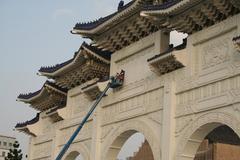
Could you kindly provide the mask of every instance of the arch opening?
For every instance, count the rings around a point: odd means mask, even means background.
[[[130,131],[126,131],[118,136],[113,142],[109,148],[107,153],[106,158],[108,160],[136,160],[140,159],[149,160],[154,160],[152,150],[147,140],[143,134],[137,131],[133,130],[128,130]]]
[[[204,125],[196,130],[190,137],[187,141],[184,151],[181,157],[182,160],[225,160],[223,159],[232,160],[238,160],[240,156],[240,139],[238,134],[231,128],[227,125],[220,123],[210,123]]]
[[[84,160],[83,156],[78,152],[76,151],[74,151],[70,153],[66,156],[65,160]]]

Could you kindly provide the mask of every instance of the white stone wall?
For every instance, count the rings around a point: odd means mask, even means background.
[[[197,148],[202,139],[213,129],[221,124],[225,124],[232,128],[240,136],[240,68],[240,53],[234,47],[232,43],[232,38],[240,34],[240,15],[236,15],[220,23],[189,36],[187,48],[184,50],[187,54],[185,67],[164,75],[159,76],[152,72],[146,60],[159,53],[165,46],[161,48],[160,44],[162,44],[161,32],[157,32],[113,54],[111,61],[111,76],[122,69],[126,71],[126,79],[122,88],[109,91],[108,96],[104,98],[98,107],[72,145],[63,159],[72,159],[78,152],[83,156],[85,160],[111,160],[116,159],[116,156],[123,142],[135,132],[140,132],[144,134],[152,149],[155,160],[193,160]],[[54,159],[63,145],[64,145],[88,110],[91,102],[81,91],[78,86],[68,92],[67,107],[59,111],[64,120],[53,124],[47,117],[42,117],[38,127],[43,131],[38,131],[38,136],[35,138],[31,138],[31,147],[29,155],[29,159],[33,160],[38,159]]]
[[[225,124],[232,128],[240,136],[240,118],[238,110],[240,109],[239,103],[240,79],[239,74],[240,54],[233,45],[232,38],[240,34],[240,15],[236,15],[220,23],[192,35],[188,37],[188,44],[187,51],[189,55],[190,62],[188,67],[185,68],[186,71],[183,77],[177,81],[182,85],[176,85],[176,123],[175,136],[177,143],[175,148],[176,150],[176,159],[193,159],[195,152],[201,141],[210,131],[221,124]]]

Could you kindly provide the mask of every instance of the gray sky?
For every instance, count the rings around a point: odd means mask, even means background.
[[[43,0],[39,1],[35,0],[0,0],[0,77],[0,103],[1,101],[0,110],[0,134],[3,134],[17,137],[21,144],[24,152],[26,153],[27,149],[28,137],[21,133],[12,130],[17,122],[23,122],[32,119],[35,115],[37,113],[26,104],[20,103],[15,101],[19,93],[26,93],[40,89],[46,79],[36,75],[38,69],[43,66],[53,65],[62,62],[71,58],[76,50],[78,49],[83,40],[80,36],[70,34],[70,31],[77,22],[84,22],[104,16],[116,11],[119,0],[50,0]],[[181,42],[180,38],[175,38],[171,41],[176,44]],[[131,1],[129,0],[125,0],[125,3]]]

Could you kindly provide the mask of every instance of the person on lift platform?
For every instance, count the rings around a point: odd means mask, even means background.
[[[116,88],[122,86],[123,84],[125,73],[124,69],[123,71],[122,69],[121,72],[116,74],[116,76],[115,77],[111,77],[111,88]]]

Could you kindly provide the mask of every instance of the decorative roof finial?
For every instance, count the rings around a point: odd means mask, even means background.
[[[154,0],[153,3],[155,5],[161,4],[160,3],[160,1],[158,0]]]
[[[118,11],[121,10],[124,5],[124,1],[122,0],[121,0],[118,5]]]

